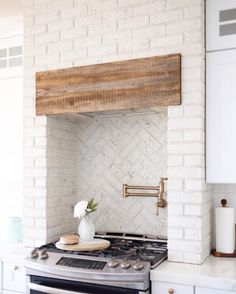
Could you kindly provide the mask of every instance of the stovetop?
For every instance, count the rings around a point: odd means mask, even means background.
[[[150,283],[150,269],[155,267],[167,258],[167,240],[151,236],[147,236],[134,234],[112,233],[97,233],[96,238],[103,238],[110,241],[110,247],[104,250],[90,251],[85,252],[61,250],[56,248],[55,243],[51,243],[42,246],[31,251],[29,256],[26,258],[24,263],[27,277],[32,281],[33,277],[39,278],[43,281],[49,277],[63,282],[72,281],[78,283],[83,283],[91,285],[111,287],[115,289],[123,289],[116,293],[128,293],[125,289],[132,289],[133,293],[149,293]],[[30,283],[34,290],[41,288],[45,288],[45,285],[37,285]],[[122,292],[124,287],[126,292]],[[105,291],[98,293],[107,293]],[[40,293],[45,291],[39,291]]]
[[[152,268],[156,267],[160,263],[167,258],[167,240],[151,236],[147,236],[134,234],[112,233],[97,233],[95,237],[99,238],[103,238],[110,241],[111,244],[110,247],[104,250],[90,251],[83,251],[85,252],[63,250],[56,248],[55,243],[50,243],[42,246],[37,250],[44,250],[44,249],[48,252],[61,253],[75,255],[97,257],[110,259],[114,257],[118,259],[138,260],[149,262]]]

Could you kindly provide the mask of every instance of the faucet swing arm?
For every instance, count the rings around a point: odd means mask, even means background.
[[[164,181],[168,180],[168,178],[165,178],[161,177],[160,179],[159,186],[145,186],[131,185],[123,184],[123,196],[124,198],[132,196],[135,197],[157,197],[158,199],[157,204],[157,208],[163,208],[167,206],[167,202],[163,197],[165,190],[165,185]],[[132,190],[143,190],[143,192],[135,192]],[[146,191],[155,191],[153,192],[148,192]]]

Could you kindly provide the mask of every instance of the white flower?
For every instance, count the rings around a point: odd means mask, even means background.
[[[86,210],[88,205],[88,201],[84,201],[84,200],[79,202],[75,205],[74,210],[74,217],[78,217],[81,218],[85,216],[86,214]]]

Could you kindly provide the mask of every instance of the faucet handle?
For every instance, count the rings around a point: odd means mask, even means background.
[[[165,185],[164,181],[168,180],[168,178],[164,178],[162,177],[160,178],[159,187],[158,197],[157,206],[159,208],[163,208],[167,206],[167,202],[163,197],[164,192],[165,194]]]
[[[157,205],[157,208],[165,208],[167,206],[167,202],[162,196],[158,201],[156,205]]]

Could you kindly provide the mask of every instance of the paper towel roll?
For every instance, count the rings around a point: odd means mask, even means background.
[[[235,247],[235,217],[234,219],[235,212],[234,208],[226,207],[218,207],[215,209],[216,225],[216,251],[222,253],[234,253]]]

